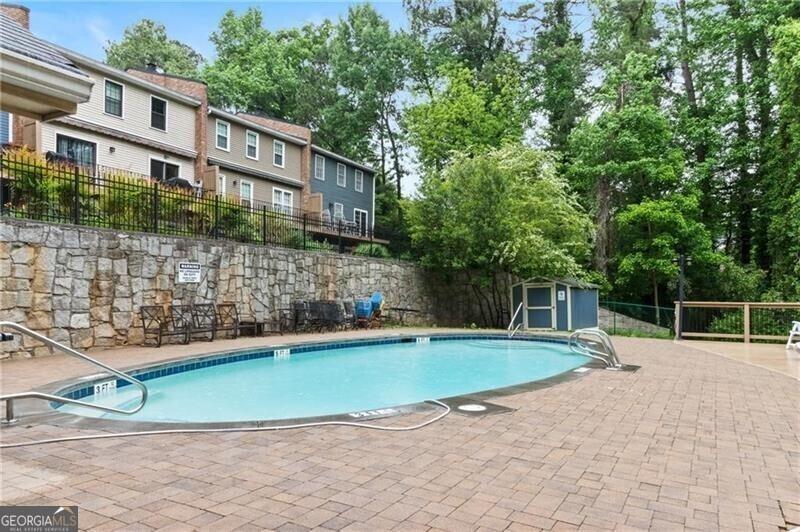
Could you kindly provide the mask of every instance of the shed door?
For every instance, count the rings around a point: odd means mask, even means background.
[[[526,286],[526,308],[527,328],[538,329],[549,329],[553,328],[553,313],[554,307],[552,299],[552,285],[544,286]]]

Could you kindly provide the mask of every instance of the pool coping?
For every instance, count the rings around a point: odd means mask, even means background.
[[[115,432],[163,430],[226,429],[281,426],[325,422],[362,422],[417,413],[429,413],[442,408],[434,403],[427,401],[394,406],[376,410],[328,415],[274,420],[260,420],[213,422],[174,422],[107,419],[61,412],[46,403],[39,401],[40,408],[17,409],[25,419],[25,423],[42,423],[79,429],[96,429]],[[509,339],[508,334],[483,332],[465,333],[445,333],[413,334],[391,333],[375,337],[337,341],[327,340],[314,340],[282,343],[274,345],[233,349],[190,356],[175,357],[154,362],[121,368],[121,371],[136,377],[146,373],[156,373],[182,362],[184,366],[202,362],[243,357],[226,363],[248,360],[245,356],[266,353],[249,359],[273,357],[276,350],[304,348],[301,352],[318,351],[320,347],[335,349],[351,346],[409,342],[421,337],[441,339]],[[484,402],[489,400],[547,388],[589,375],[594,371],[575,371],[584,367],[590,370],[607,369],[601,361],[589,360],[585,364],[543,379],[467,394],[436,399],[449,406],[456,413],[455,407],[467,401]],[[68,393],[91,386],[95,383],[114,379],[106,373],[97,373],[51,382],[35,390],[52,394]],[[547,343],[568,344],[568,336],[523,333],[515,336],[514,341],[537,341]],[[169,374],[149,376],[145,381]],[[628,366],[624,369],[635,371],[637,367]],[[219,364],[208,363],[205,367]]]

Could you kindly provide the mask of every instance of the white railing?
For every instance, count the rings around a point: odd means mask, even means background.
[[[508,339],[513,337],[522,325],[521,323],[514,327],[514,323],[517,317],[523,306],[523,303],[520,303],[513,315],[507,328]]]

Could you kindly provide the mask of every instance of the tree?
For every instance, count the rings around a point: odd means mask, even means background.
[[[419,159],[424,169],[433,173],[442,170],[455,153],[479,154],[491,148],[521,140],[527,114],[522,103],[524,96],[519,77],[512,70],[496,80],[497,90],[493,91],[488,83],[475,79],[471,70],[462,66],[448,66],[443,69],[445,86],[435,92],[432,98],[411,108],[406,112],[405,123],[409,133],[409,140],[417,149]]]
[[[664,284],[675,279],[679,273],[675,260],[681,253],[691,256],[694,264],[707,262],[712,252],[710,235],[697,219],[699,215],[696,197],[673,194],[661,199],[652,199],[627,206],[616,218],[620,238],[616,284],[619,291],[638,296],[649,292],[653,297],[653,306],[660,306],[660,291]]]
[[[505,272],[526,278],[536,276],[580,276],[589,253],[592,233],[591,221],[568,188],[567,183],[556,175],[554,163],[549,155],[517,144],[493,150],[471,157],[459,155],[443,171],[444,178],[427,180],[422,185],[419,198],[410,204],[408,217],[412,242],[424,265],[438,272],[450,274],[464,273],[480,303],[483,320],[487,325],[500,326],[506,317],[507,294],[499,293],[495,278],[498,272]]]
[[[768,231],[769,241],[768,250],[771,260],[773,285],[787,299],[800,299],[800,60],[800,20],[793,20],[773,29],[775,63],[772,68],[776,80],[779,105],[779,119],[777,133],[772,145],[769,187],[767,195],[767,215],[770,220]]]
[[[105,48],[107,64],[123,70],[130,68],[144,68],[151,64],[158,66],[168,73],[181,76],[194,77],[198,76],[198,69],[203,61],[202,56],[187,45],[176,40],[168,38],[165,26],[150,19],[143,19],[135,24],[126,28],[121,40],[117,42],[109,42]]]
[[[410,44],[405,35],[392,31],[388,23],[369,4],[350,7],[348,16],[337,24],[331,46],[332,75],[340,89],[359,113],[358,121],[368,126],[373,148],[369,158],[378,164],[380,182],[394,181],[397,197],[401,197],[403,137],[399,130],[400,112],[398,97],[405,86],[408,72],[407,54]]]
[[[573,30],[570,9],[573,0],[552,0],[545,5],[540,28],[533,38],[533,45],[528,64],[532,84],[536,89],[535,108],[544,114],[548,125],[545,132],[549,148],[563,155],[566,153],[568,137],[580,118],[584,116],[587,107],[584,92],[587,74],[586,59],[582,36]]]

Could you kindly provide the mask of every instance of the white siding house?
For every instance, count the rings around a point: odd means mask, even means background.
[[[195,134],[196,108],[200,105],[199,101],[67,50],[62,52],[94,80],[91,96],[88,102],[79,104],[75,115],[41,124],[40,149],[44,152],[56,152],[78,160],[82,163],[102,165],[156,177],[180,177],[195,184]]]

